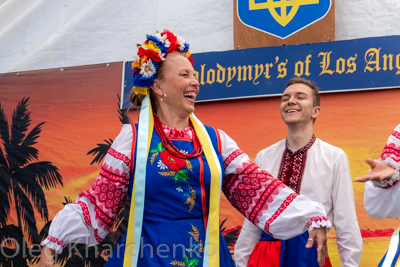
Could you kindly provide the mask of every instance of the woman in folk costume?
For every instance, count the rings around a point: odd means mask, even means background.
[[[138,125],[124,125],[120,133],[113,143],[106,156],[99,175],[89,189],[80,193],[75,204],[69,204],[55,216],[47,238],[43,243],[41,267],[48,261],[51,267],[54,252],[60,253],[68,242],[76,242],[79,238],[91,245],[96,245],[102,241],[124,203],[126,196],[131,197],[131,207],[127,232],[106,264],[113,266],[235,266],[230,253],[219,229],[219,202],[221,190],[235,207],[252,222],[273,236],[283,239],[298,235],[308,230],[311,238],[316,239],[320,245],[319,258],[322,266],[326,251],[326,230],[332,228],[322,205],[297,194],[252,162],[229,136],[222,131],[202,124],[194,115],[194,103],[199,90],[199,83],[196,78],[188,42],[167,30],[148,37],[144,44],[139,47],[137,56],[132,64],[134,86],[130,98],[133,104],[141,107]],[[313,242],[306,245],[311,247]]]
[[[390,218],[396,218],[400,220],[400,176],[400,123],[391,133],[383,150],[379,160],[374,160],[367,157],[366,162],[371,167],[371,171],[367,174],[365,176],[354,179],[354,182],[365,182],[364,201],[364,206],[369,216],[377,219]],[[384,256],[378,266],[394,266],[398,260],[400,252],[400,235],[399,237],[400,226],[393,233],[389,248]]]

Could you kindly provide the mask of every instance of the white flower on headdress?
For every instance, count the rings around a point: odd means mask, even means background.
[[[177,40],[180,46],[180,47],[181,52],[184,48],[186,43],[186,40],[180,36],[177,36]]]
[[[157,33],[153,36],[156,37],[160,42],[164,43],[164,45],[167,49],[170,45],[170,41],[168,39],[168,35],[166,34],[162,35],[159,33]]]
[[[159,51],[158,54],[163,61],[165,61],[165,59],[166,53],[165,53],[161,51]]]
[[[171,43],[170,42],[168,39],[168,36],[169,35],[165,34],[162,36],[164,41],[164,46],[167,48],[169,48]]]
[[[140,73],[143,77],[148,78],[152,77],[156,72],[156,70],[151,60],[150,59],[143,63],[140,69]]]
[[[138,64],[140,60],[139,54],[138,56],[137,54],[133,56],[133,61],[137,62]]]
[[[163,38],[163,35],[162,37],[160,33],[156,33],[155,35],[154,33],[154,37],[157,37],[155,38],[161,42],[164,42],[166,38],[166,36],[165,34]]]

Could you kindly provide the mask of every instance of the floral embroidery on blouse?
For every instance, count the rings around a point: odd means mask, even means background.
[[[196,191],[186,182],[191,179],[187,173],[193,170],[192,166],[189,160],[184,160],[171,155],[160,141],[155,148],[150,150],[150,163],[153,164],[158,159],[157,163],[157,167],[161,171],[157,172],[162,176],[172,178],[174,182],[180,184],[176,189],[178,192],[183,193],[185,200],[184,204],[189,206],[189,213],[195,205],[195,201],[197,197]],[[182,183],[186,188],[184,191],[182,188]]]

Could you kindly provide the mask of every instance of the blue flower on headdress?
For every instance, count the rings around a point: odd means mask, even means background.
[[[134,86],[139,87],[151,87],[153,85],[156,74],[155,73],[152,77],[146,78],[140,75],[134,75],[133,80],[133,82]]]
[[[160,41],[157,37],[151,35],[147,37],[147,39],[153,41],[162,52],[167,53],[168,53],[168,49],[166,48],[164,43]]]
[[[182,52],[189,50],[189,46],[190,47],[188,43],[184,43],[184,45],[181,49],[181,51],[184,51]]]

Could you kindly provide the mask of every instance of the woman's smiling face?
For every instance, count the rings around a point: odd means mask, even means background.
[[[183,118],[188,116],[195,111],[195,99],[199,92],[199,83],[195,76],[195,72],[191,63],[185,55],[177,52],[167,54],[162,71],[163,72],[158,75],[162,77],[156,79],[156,84],[162,92],[161,96],[163,100],[160,104],[160,110],[168,109],[168,112]],[[167,96],[165,98],[163,94]]]

